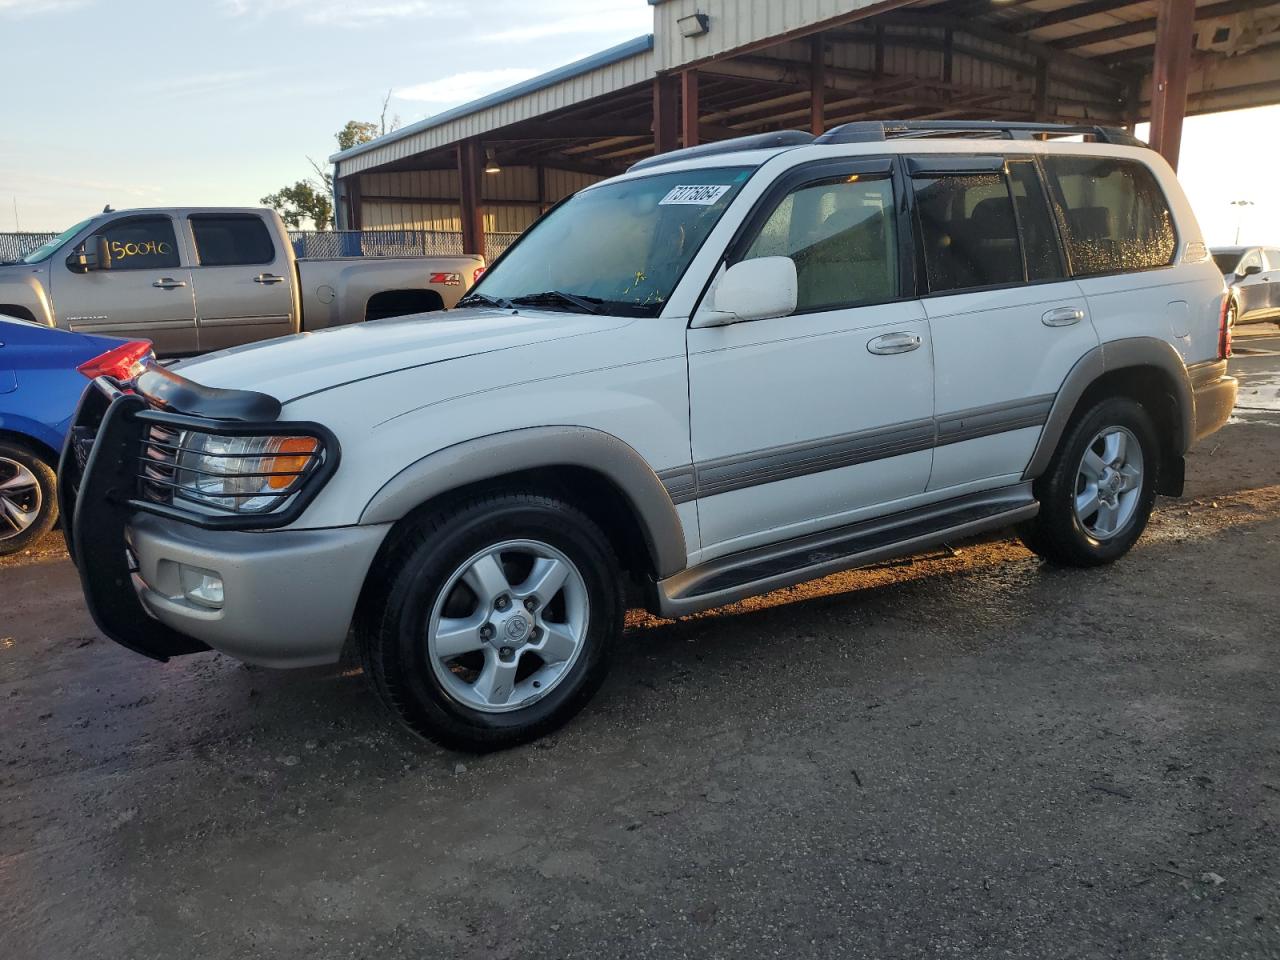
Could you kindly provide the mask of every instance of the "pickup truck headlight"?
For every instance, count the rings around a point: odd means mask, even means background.
[[[174,498],[238,513],[267,513],[284,507],[323,458],[322,446],[316,437],[285,435],[255,436],[230,436],[184,431],[177,446],[180,450],[174,484]]]

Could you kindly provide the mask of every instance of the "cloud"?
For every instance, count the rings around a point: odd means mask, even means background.
[[[484,71],[471,71],[461,72],[438,79],[395,90],[393,95],[398,99],[437,104],[451,104],[469,101],[536,76],[539,71],[528,68],[513,67]]]
[[[652,8],[639,0],[597,0],[588,7],[579,0],[541,0],[535,4],[522,0],[490,0],[481,7],[470,0],[370,0],[361,3],[350,0],[221,0],[223,9],[232,16],[264,18],[284,15],[314,25],[365,26],[395,21],[430,21],[434,24],[447,23],[450,30],[463,31],[468,38],[491,42],[524,42],[564,34],[615,34],[624,27],[642,34],[652,28]],[[492,33],[492,24],[506,25],[502,30]],[[17,0],[0,0],[3,4]]]
[[[251,16],[261,18],[282,15],[298,18],[308,23],[320,25],[358,25],[435,16],[457,17],[463,13],[462,5],[444,0],[381,0],[377,2],[351,2],[347,0],[223,0],[223,6],[233,17]]]
[[[91,0],[0,0],[0,16],[7,16],[17,18],[34,16],[61,12],[87,5]]]

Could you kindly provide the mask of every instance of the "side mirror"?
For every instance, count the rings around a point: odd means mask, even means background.
[[[1251,264],[1243,269],[1241,276],[1251,276],[1259,274],[1263,271],[1258,264]]]
[[[109,244],[105,236],[95,235],[89,238],[67,257],[66,263],[69,269],[77,273],[87,273],[92,271],[107,270],[111,269],[111,257]]]
[[[720,326],[742,321],[750,321],[788,316],[796,310],[798,299],[798,281],[795,263],[790,257],[775,256],[744,260],[730,267],[720,279],[715,289],[713,310],[703,312],[695,318],[693,326],[701,327]]]

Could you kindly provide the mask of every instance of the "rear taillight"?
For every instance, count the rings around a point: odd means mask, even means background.
[[[472,280],[473,285],[478,281],[485,272],[486,267],[482,266],[474,269]]]
[[[1218,352],[1218,358],[1224,360],[1232,357],[1232,332],[1229,322],[1229,309],[1230,299],[1229,295],[1224,295],[1220,312],[1220,318]]]
[[[136,340],[124,343],[78,366],[77,370],[90,380],[105,375],[121,383],[134,380],[155,359],[150,340]]]

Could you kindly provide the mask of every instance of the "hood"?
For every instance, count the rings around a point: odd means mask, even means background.
[[[171,369],[205,386],[262,391],[286,403],[304,396],[360,380],[453,359],[613,329],[632,323],[632,319],[521,308],[516,312],[485,308],[467,308],[437,313],[411,315],[342,326],[224,350],[175,364]]]

